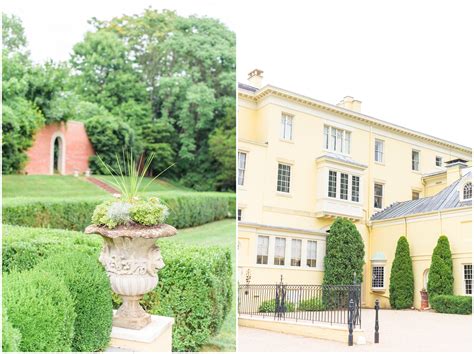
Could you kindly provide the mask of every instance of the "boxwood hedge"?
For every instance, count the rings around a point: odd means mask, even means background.
[[[436,311],[441,313],[458,314],[472,314],[472,296],[442,295],[438,295],[433,297],[430,301],[432,308]]]
[[[23,271],[3,275],[3,301],[7,310],[9,322],[21,332],[21,341],[19,345],[19,351],[56,352],[71,351],[71,346],[74,330],[74,322],[76,315],[74,311],[74,301],[65,284],[60,278],[39,270]]]
[[[16,328],[9,322],[7,312],[5,307],[2,302],[2,352],[17,352],[20,350],[19,347],[21,340],[21,335],[20,331]]]
[[[159,242],[161,248],[165,266],[159,273],[159,282],[157,288],[145,296],[142,303],[149,313],[175,317],[173,329],[173,351],[196,351],[212,335],[217,333],[222,325],[227,314],[231,309],[232,289],[231,251],[220,247],[191,247],[178,242]],[[4,225],[3,250],[2,262],[5,271],[26,270],[53,256],[67,260],[70,252],[89,254],[97,259],[102,245],[101,237],[69,231]],[[42,262],[38,267],[43,267]]]
[[[3,214],[3,222],[7,224],[33,227],[54,228],[81,231],[91,223],[91,217],[96,206],[108,198],[101,197],[97,198],[86,197],[62,199],[54,198],[48,199],[42,198],[38,199],[18,198],[19,199],[8,198],[4,200],[2,208]],[[147,194],[158,196],[170,209],[170,215],[166,222],[178,228],[191,227],[226,218],[235,216],[235,194],[228,193],[165,192],[156,194]]]
[[[112,328],[112,295],[107,274],[95,255],[94,256],[84,253],[79,253],[70,251],[52,256],[41,263],[36,268],[55,275],[61,278],[65,283],[75,302],[75,308],[76,318],[74,324],[74,336],[72,342],[72,351],[99,351],[107,348],[110,341],[110,335]]]

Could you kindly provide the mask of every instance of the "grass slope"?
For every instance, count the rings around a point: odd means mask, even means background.
[[[235,220],[227,219],[188,229],[179,230],[177,235],[168,239],[164,239],[159,242],[181,242],[192,245],[205,247],[208,246],[218,246],[229,247],[232,252],[233,281],[235,285],[235,272],[236,258],[235,249],[236,227]],[[232,352],[236,351],[236,315],[235,311],[236,305],[235,288],[234,293],[232,308],[225,321],[218,335],[211,338],[203,347],[201,351],[205,352],[214,351],[219,351]]]

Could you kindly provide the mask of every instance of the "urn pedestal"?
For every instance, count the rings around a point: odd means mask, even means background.
[[[429,299],[428,294],[426,290],[421,290],[420,292],[421,300],[421,304],[420,309],[423,310],[428,309],[429,307]]]
[[[113,229],[92,225],[88,226],[85,231],[88,234],[98,234],[102,236],[105,242],[99,260],[104,267],[109,277],[112,290],[122,298],[123,303],[113,316],[113,326],[132,329],[141,329],[151,322],[151,315],[144,310],[139,303],[144,294],[154,289],[158,283],[158,277],[157,272],[165,266],[159,248],[155,243],[158,238],[174,236],[177,232],[175,228],[166,224],[147,226],[133,224],[119,226]]]

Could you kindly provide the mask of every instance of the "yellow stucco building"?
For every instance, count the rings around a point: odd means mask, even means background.
[[[471,148],[440,139],[362,114],[360,101],[347,96],[336,106],[269,85],[262,86],[262,71],[254,70],[249,75],[249,84],[239,84],[238,95],[238,263],[240,284],[273,284],[279,281],[281,274],[287,284],[321,284],[323,277],[326,234],[335,217],[341,216],[354,222],[365,243],[365,262],[362,289],[362,305],[372,307],[376,298],[380,298],[382,307],[388,307],[390,270],[399,236],[406,235],[410,245],[415,281],[415,307],[420,307],[420,290],[425,286],[432,252],[440,235],[445,234],[449,239],[454,260],[455,294],[472,294],[472,272],[471,225],[472,219]]]

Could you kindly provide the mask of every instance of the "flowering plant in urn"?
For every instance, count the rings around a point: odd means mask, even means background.
[[[155,244],[158,238],[176,235],[176,228],[164,223],[168,215],[168,209],[157,197],[139,197],[138,193],[145,175],[153,159],[153,155],[149,156],[144,163],[140,172],[131,153],[125,160],[123,168],[117,156],[118,172],[99,158],[114,180],[113,185],[120,190],[121,194],[114,195],[115,199],[101,203],[95,208],[92,218],[92,224],[86,228],[85,232],[89,234],[98,234],[102,236],[105,242],[99,260],[105,268],[110,280],[112,290],[122,298],[123,303],[114,316],[112,325],[125,328],[140,329],[150,323],[151,317],[141,306],[139,302],[143,295],[155,288],[158,282],[158,271],[164,267],[159,247]]]

